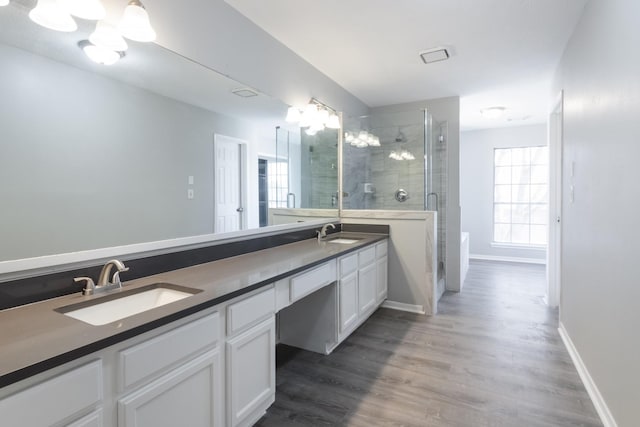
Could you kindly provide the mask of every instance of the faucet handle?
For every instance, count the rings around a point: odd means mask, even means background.
[[[83,290],[83,294],[88,294],[92,293],[95,288],[95,284],[92,278],[88,277],[76,277],[78,278],[74,278],[74,282],[78,283],[82,282],[86,282],[85,288]]]
[[[112,281],[113,284],[119,286],[117,287],[121,287],[122,285],[120,277],[120,273],[123,272],[129,271],[129,269],[130,268],[126,267],[124,269],[118,270],[113,274]]]

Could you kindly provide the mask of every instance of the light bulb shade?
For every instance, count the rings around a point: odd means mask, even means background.
[[[127,50],[128,46],[126,42],[114,26],[103,21],[98,21],[94,32],[90,35],[89,40],[93,45],[114,51],[119,52]]]
[[[331,114],[328,119],[326,125],[327,128],[332,129],[339,129],[340,127],[340,122],[339,118],[337,114]]]
[[[308,127],[316,122],[316,116],[318,112],[317,106],[314,104],[308,104],[305,108],[300,121],[300,127]]]
[[[148,14],[143,5],[137,0],[131,0],[125,10],[122,19],[118,27],[121,35],[131,40],[142,42],[150,42],[156,40],[156,34],[150,23]]]
[[[100,20],[104,18],[106,14],[105,9],[100,0],[58,0],[59,3],[72,15],[82,19],[91,20]]]
[[[7,6],[9,4],[10,0],[0,0],[0,7],[3,6]]]
[[[79,44],[87,56],[94,62],[104,65],[112,65],[124,56],[124,53],[120,53],[100,46],[92,45],[88,40],[82,40]]]
[[[354,141],[355,137],[354,136],[351,132],[346,132],[345,135],[345,141],[350,142]]]
[[[36,7],[29,12],[29,16],[32,21],[46,28],[58,31],[67,32],[72,32],[77,30],[77,24],[68,12],[54,0],[38,0]]]
[[[292,107],[289,107],[287,111],[286,122],[292,123],[299,122],[301,119],[301,114],[299,109],[295,107],[291,106]]]
[[[363,130],[359,132],[358,138],[364,141],[366,141],[368,136],[368,132],[367,132]]]
[[[317,134],[317,130],[312,127],[309,127],[309,128],[305,130],[305,133],[310,136],[313,136]]]
[[[317,120],[324,125],[325,124],[326,124],[329,118],[329,111],[326,110],[326,109],[322,109],[318,111],[317,116]]]
[[[379,137],[375,136],[373,136],[373,140],[370,144],[371,146],[378,147],[381,145],[380,142]]]

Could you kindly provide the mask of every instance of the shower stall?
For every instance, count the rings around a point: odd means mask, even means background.
[[[343,159],[343,209],[422,211],[428,210],[437,212],[437,293],[439,297],[444,292],[446,277],[445,270],[447,201],[448,125],[446,121],[438,122],[425,110],[377,112],[368,116],[348,119],[344,122]]]

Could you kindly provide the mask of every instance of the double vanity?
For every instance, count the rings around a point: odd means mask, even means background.
[[[386,297],[388,233],[342,232],[321,239],[310,238],[127,281],[121,289],[88,296],[77,293],[0,311],[3,328],[0,345],[0,412],[3,426],[191,426],[251,426],[258,420],[275,400],[275,346],[280,343],[326,354],[330,353],[376,310]]]

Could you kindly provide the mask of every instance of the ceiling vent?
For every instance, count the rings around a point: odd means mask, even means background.
[[[420,56],[423,62],[426,64],[442,61],[449,59],[450,55],[447,49],[443,47],[438,47],[432,49],[426,50],[419,53]]]
[[[258,93],[248,88],[239,88],[231,90],[232,93],[238,96],[245,98],[258,96]]]

